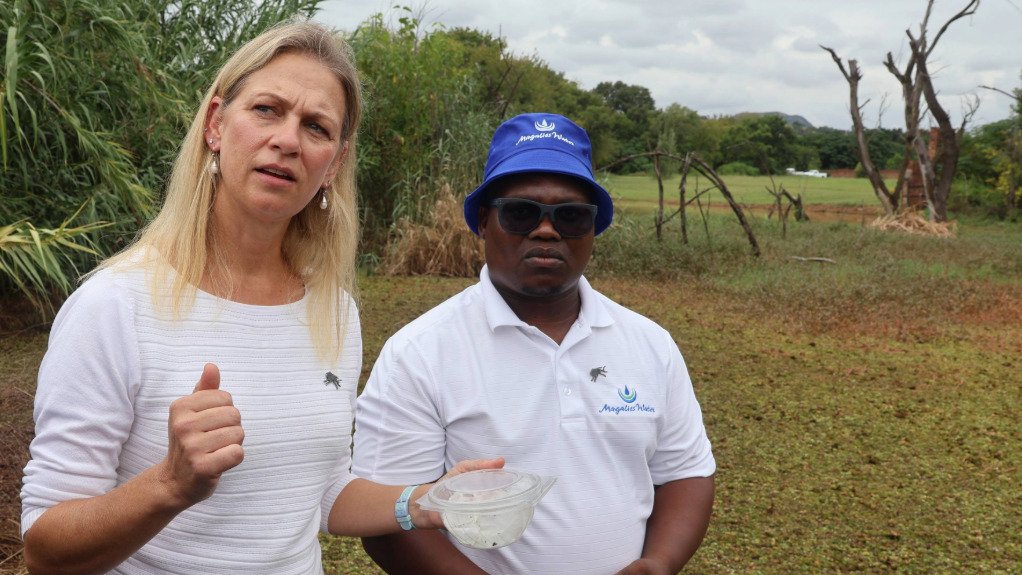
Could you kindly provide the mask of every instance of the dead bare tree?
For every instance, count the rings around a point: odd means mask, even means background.
[[[904,169],[899,177],[898,182],[894,191],[890,191],[885,183],[877,166],[873,163],[869,151],[862,113],[862,109],[866,104],[860,105],[858,99],[858,84],[862,76],[857,60],[849,59],[847,70],[842,60],[832,48],[820,45],[821,48],[830,53],[849,85],[850,110],[856,142],[856,155],[873,187],[876,196],[880,202],[886,215],[894,214],[898,210],[903,187]]]
[[[850,106],[860,161],[887,215],[899,211],[906,186],[909,165],[914,158],[921,166],[925,194],[931,218],[937,221],[947,221],[946,205],[960,150],[961,134],[977,108],[974,103],[965,115],[959,129],[955,130],[950,121],[950,117],[937,100],[927,63],[939,40],[954,22],[975,13],[981,0],[970,0],[963,8],[944,23],[932,40],[928,40],[928,26],[935,0],[929,0],[917,37],[907,30],[911,53],[903,69],[898,67],[891,52],[887,53],[884,65],[901,84],[905,119],[905,157],[894,191],[889,191],[878,169],[870,159],[861,112],[862,108],[858,101],[858,83],[862,76],[856,60],[849,60],[847,70],[842,60],[833,49],[821,45],[831,56],[848,82],[850,90]],[[922,104],[924,97],[929,113],[937,123],[941,143],[937,158],[930,158],[919,125],[924,114]]]
[[[770,219],[773,213],[778,213],[778,220],[781,224],[782,228],[781,238],[785,238],[787,229],[787,218],[793,207],[794,208],[796,221],[808,221],[808,217],[805,212],[801,194],[793,196],[787,191],[783,185],[778,185],[771,176],[770,178],[771,186],[765,186],[766,191],[774,198],[774,202],[771,207],[766,218]],[[787,199],[787,205],[783,202]]]
[[[931,115],[938,125],[938,141],[936,157],[930,158],[922,138],[917,134],[915,140],[915,147],[922,167],[924,158],[930,160],[925,166],[923,181],[925,195],[931,219],[936,222],[947,222],[947,201],[950,193],[960,154],[962,137],[966,126],[978,109],[978,102],[973,100],[964,114],[960,125],[957,129],[953,126],[949,115],[943,108],[937,98],[928,69],[924,53],[925,47],[909,33],[910,45],[918,60],[918,83],[922,85],[922,91]]]

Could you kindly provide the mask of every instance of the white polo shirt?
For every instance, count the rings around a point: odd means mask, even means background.
[[[597,575],[614,573],[640,556],[653,503],[653,486],[681,478],[710,476],[716,468],[684,360],[670,334],[650,320],[615,303],[593,289],[584,278],[580,278],[581,313],[560,345],[516,316],[495,289],[484,266],[479,281],[404,327],[387,342],[357,403],[353,473],[387,484],[412,484],[433,481],[460,460],[504,456],[507,467],[559,478],[538,506],[532,522],[519,541],[498,550],[459,549],[489,573],[548,573]]]

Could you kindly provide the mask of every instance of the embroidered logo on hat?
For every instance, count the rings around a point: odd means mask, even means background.
[[[537,131],[544,132],[553,131],[557,125],[544,118],[540,121],[535,122],[534,125]]]

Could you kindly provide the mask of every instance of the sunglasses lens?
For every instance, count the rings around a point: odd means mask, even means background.
[[[571,238],[583,237],[593,229],[595,214],[594,206],[583,204],[573,204],[545,205],[528,200],[498,199],[493,203],[497,208],[500,225],[507,233],[526,235],[536,229],[545,215],[549,214],[555,229],[562,237]]]
[[[565,237],[579,237],[588,233],[593,225],[593,216],[591,211],[585,207],[573,205],[564,205],[556,208],[554,213],[555,227],[559,234]]]
[[[541,208],[537,205],[529,202],[519,201],[511,201],[500,205],[498,213],[501,225],[507,233],[522,234],[527,234],[538,226],[541,216]]]

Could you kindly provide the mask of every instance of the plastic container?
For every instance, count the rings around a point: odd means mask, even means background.
[[[465,546],[480,549],[496,549],[512,543],[519,538],[532,519],[535,506],[557,480],[553,477],[542,477],[535,474],[507,469],[488,469],[459,474],[436,483],[418,502],[422,508],[439,512],[448,532]]]

